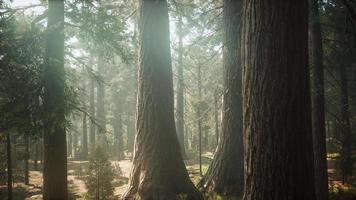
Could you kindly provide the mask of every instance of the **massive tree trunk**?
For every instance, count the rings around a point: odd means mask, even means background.
[[[89,137],[90,146],[90,150],[92,150],[94,148],[95,144],[95,125],[93,121],[95,117],[95,87],[94,80],[92,72],[90,75],[89,96],[89,111],[91,119],[90,120]],[[91,63],[92,65],[92,62]]]
[[[46,200],[51,199],[59,199],[63,200],[67,199],[67,155],[66,142],[65,119],[65,109],[64,86],[65,82],[64,67],[64,0],[48,0],[48,21],[47,28],[46,51],[45,61],[46,67],[44,77],[45,90],[44,107],[47,113],[47,117],[45,121],[44,148],[43,198]]]
[[[139,25],[139,39],[140,45],[139,62],[138,103],[136,131],[137,131],[134,154],[133,169],[130,176],[129,187],[124,195],[124,199],[157,200],[162,199],[178,199],[178,195],[187,195],[188,199],[202,199],[201,195],[190,180],[183,161],[176,132],[174,118],[174,103],[172,71],[170,52],[168,8],[166,0],[160,0],[156,1],[148,0],[139,0],[139,7],[140,20]]]
[[[341,112],[341,117],[340,115],[342,137],[341,138],[341,161],[342,179],[343,183],[348,182],[347,178],[352,175],[353,166],[352,155],[352,136],[350,126],[350,116],[348,94],[348,86],[347,73],[345,63],[341,63],[339,71],[340,76],[340,80]]]
[[[222,129],[220,138],[217,149],[212,162],[209,167],[207,173],[200,183],[201,188],[208,192],[214,192],[223,196],[241,196],[243,191],[243,159],[242,106],[241,68],[238,55],[239,55],[239,31],[241,18],[242,2],[241,0],[225,0],[224,3],[224,49],[223,53],[224,59],[224,74],[225,80],[224,84]]]
[[[314,167],[311,120],[311,111],[308,58],[308,0],[280,0],[276,1],[244,0],[244,13],[242,27],[241,55],[243,70],[243,117],[245,152],[245,179],[244,200],[264,200],[268,199],[279,200],[315,200]]]
[[[313,136],[314,156],[315,189],[317,200],[328,200],[329,194],[328,185],[327,162],[326,148],[325,115],[324,81],[323,53],[322,44],[321,28],[320,23],[318,0],[309,0],[310,12],[310,23],[309,21],[310,29],[310,63],[311,71],[312,105],[312,130]]]
[[[7,131],[6,136],[7,158],[7,194],[8,200],[12,200],[13,193],[12,190],[12,163],[11,146],[11,140],[10,133],[8,132]]]
[[[178,139],[179,141],[180,147],[183,157],[186,157],[184,141],[185,137],[184,128],[184,87],[183,66],[183,43],[182,38],[183,40],[182,25],[182,18],[183,17],[179,16],[177,27],[178,35],[179,39],[178,46],[178,54],[177,75],[177,86],[176,105],[177,103],[176,112],[176,119]]]

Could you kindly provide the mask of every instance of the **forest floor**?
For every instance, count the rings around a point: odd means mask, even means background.
[[[33,163],[30,163],[30,184],[26,186],[23,182],[23,178],[18,178],[19,176],[15,172],[13,188],[13,200],[38,200],[42,199],[42,172],[34,169]],[[87,192],[87,189],[85,183],[85,171],[88,161],[78,161],[68,160],[68,186],[70,195],[70,199],[84,199]],[[119,161],[110,161],[113,167],[116,175],[114,178],[113,184],[115,188],[114,193],[115,199],[118,199],[124,192],[127,186],[129,177],[131,171],[132,163],[130,159],[127,159]],[[328,164],[329,182],[330,189],[335,194],[351,189],[353,190],[353,187],[342,184],[338,177],[333,161],[329,160]],[[185,161],[191,180],[196,184],[200,181],[201,177],[199,171],[199,167],[198,158],[195,153],[191,152],[186,156],[191,158]],[[203,175],[207,170],[213,155],[211,152],[206,152],[202,158],[202,167]],[[7,189],[6,185],[0,185],[0,199],[7,199]],[[340,199],[344,200],[344,198],[331,198],[339,200]],[[355,199],[354,195],[349,199]],[[40,164],[38,169],[41,169]]]
[[[42,181],[42,175],[41,171],[34,170],[33,164],[30,164],[30,173],[29,180],[30,184],[26,185],[20,180],[15,180],[13,186],[13,200],[42,200],[42,192],[41,190],[43,182]],[[84,199],[87,192],[84,178],[85,174],[84,170],[89,161],[76,161],[68,160],[68,186],[70,195],[70,199]],[[128,183],[128,179],[131,171],[132,163],[130,159],[126,159],[119,161],[111,161],[111,163],[117,176],[116,175],[113,182],[115,187],[114,192],[115,199],[121,196],[124,192],[126,188]],[[190,177],[195,184],[197,184],[201,178],[199,171],[199,163],[195,162],[199,159],[194,158],[185,161],[187,165],[187,169],[189,173]],[[209,152],[203,155],[202,163],[202,169],[203,173],[205,173],[212,158],[212,153]],[[0,185],[0,199],[6,199],[7,191],[6,185]],[[39,169],[42,167],[40,165]]]

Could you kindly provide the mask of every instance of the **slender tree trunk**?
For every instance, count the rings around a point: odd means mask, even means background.
[[[198,68],[198,105],[197,113],[198,119],[198,141],[199,159],[199,172],[200,176],[204,175],[202,173],[202,112],[201,108],[202,106],[202,91],[201,74],[201,66],[199,63]]]
[[[34,170],[37,171],[38,169],[38,161],[39,147],[39,143],[37,137],[34,142],[34,148],[35,148],[34,152],[35,150],[34,155]]]
[[[219,126],[218,111],[218,94],[217,90],[215,90],[214,95],[214,113],[215,129],[216,144],[216,148],[217,147],[219,139]]]
[[[134,135],[135,133],[133,119],[134,118],[132,110],[135,110],[130,107],[132,106],[128,106],[127,117],[127,131],[126,129],[127,137],[127,147],[129,152],[133,152],[134,148]]]
[[[177,70],[178,74],[176,102],[177,103],[176,114],[177,130],[178,138],[180,145],[180,147],[183,157],[186,158],[185,148],[184,141],[185,136],[184,123],[184,87],[183,66],[183,45],[182,38],[183,40],[182,25],[182,18],[180,15],[179,18],[177,26],[178,35],[179,39],[178,46],[178,59]]]
[[[88,155],[88,142],[87,125],[87,117],[86,113],[83,113],[83,117],[82,126],[83,130],[82,131],[82,138],[81,159],[86,160]]]
[[[87,114],[83,112],[82,115],[82,129],[81,146],[80,159],[82,160],[86,160],[88,155],[88,127],[87,118]],[[86,95],[83,94],[83,98],[82,98],[84,110],[86,110],[87,106],[87,100]],[[85,94],[87,86],[86,81],[85,80],[84,82],[83,80],[83,90]]]
[[[90,77],[89,94],[89,111],[91,118],[90,122],[89,135],[90,146],[91,150],[94,148],[95,144],[95,125],[93,121],[95,117],[95,87],[93,75],[91,73]]]
[[[97,83],[97,117],[99,124],[97,131],[98,136],[100,145],[105,149],[107,143],[106,138],[106,120],[105,101],[105,91],[104,78],[105,66],[103,58],[100,56],[98,59],[98,73],[100,77]]]
[[[114,126],[115,143],[115,148],[114,148],[116,152],[117,158],[119,161],[123,159],[124,159],[123,137],[123,133],[122,114],[122,102],[121,97],[116,91],[114,94],[115,108],[114,119],[113,128]]]
[[[313,143],[314,148],[315,182],[315,189],[317,200],[328,200],[329,198],[328,182],[326,150],[325,111],[324,84],[323,50],[322,45],[322,41],[320,21],[318,0],[309,0],[310,12],[310,20],[309,24],[310,26],[310,58],[312,95],[312,121]]]
[[[182,158],[174,122],[174,103],[172,71],[170,52],[168,7],[166,0],[160,0],[156,1],[148,0],[139,0],[139,13],[140,17],[139,28],[139,41],[140,43],[138,95],[137,106],[136,139],[132,172],[130,176],[129,187],[124,195],[124,199],[135,199],[146,200],[153,199],[157,200],[164,199],[178,199],[177,195],[181,195],[185,194],[188,199],[202,199],[201,195],[190,180]]]
[[[72,136],[73,140],[72,143],[73,152],[73,156],[74,160],[77,160],[78,158],[78,133],[80,132],[77,132],[77,128],[76,126],[76,130],[72,132]]]
[[[206,175],[199,184],[206,192],[214,192],[223,196],[234,197],[241,196],[243,192],[243,185],[244,181],[243,170],[243,149],[242,116],[242,104],[241,67],[238,55],[239,55],[239,33],[241,17],[242,4],[242,0],[224,0],[224,16],[224,52],[223,50],[225,81],[224,83],[222,128],[221,135],[212,163],[210,165]]]
[[[6,133],[7,143],[7,176],[7,187],[8,191],[7,192],[8,196],[8,200],[12,200],[13,193],[12,190],[12,164],[11,147],[11,140],[10,133],[8,132]]]
[[[44,82],[45,88],[44,107],[47,113],[47,118],[45,121],[44,145],[43,196],[44,200],[57,199],[64,200],[68,198],[67,193],[67,155],[66,142],[65,119],[65,109],[64,86],[65,82],[64,63],[64,0],[48,0],[48,14],[45,64]]]
[[[67,156],[72,158],[74,157],[73,154],[73,138],[72,133],[67,133],[68,137],[67,135],[68,138],[67,145],[68,148],[67,149]]]
[[[343,183],[348,182],[347,178],[352,175],[353,166],[352,155],[352,136],[350,126],[350,118],[349,103],[348,84],[346,67],[344,63],[341,63],[339,71],[340,75],[340,89],[341,103],[341,129],[342,133],[341,150],[342,175],[342,179]]]
[[[241,52],[243,71],[243,117],[245,153],[245,179],[244,200],[315,200],[313,145],[311,122],[311,104],[309,78],[308,55],[308,0],[284,0],[274,1],[244,0],[243,13]]]
[[[29,133],[25,133],[24,137],[25,141],[25,153],[26,151],[25,160],[25,184],[28,185],[29,185],[29,163],[30,155],[29,144],[30,140]]]

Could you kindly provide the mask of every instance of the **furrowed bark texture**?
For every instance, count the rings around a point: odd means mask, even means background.
[[[313,146],[312,142],[310,94],[308,58],[308,0],[268,0],[264,1],[258,0],[244,0],[243,11],[241,54],[243,70],[243,99],[245,159],[245,179],[244,200],[315,200]]]
[[[239,30],[241,19],[242,1],[236,0],[224,0],[224,25],[225,29],[224,34],[224,49],[223,53],[224,59],[224,64],[225,80],[224,84],[222,129],[217,149],[212,162],[210,165],[206,175],[199,184],[205,192],[214,192],[224,196],[241,196],[243,192],[243,186],[244,182],[243,175],[243,149],[242,116],[242,105],[241,66],[239,60]]]
[[[177,199],[179,195],[186,195],[187,199],[202,199],[201,195],[190,180],[184,164],[180,150],[174,122],[174,105],[173,86],[169,39],[169,27],[167,1],[163,0],[154,1],[150,0],[139,0],[139,13],[140,17],[139,28],[139,40],[140,44],[139,63],[138,100],[136,131],[137,132],[135,144],[133,167],[130,177],[129,186],[128,190],[124,193],[124,199],[157,200],[163,199],[172,200]]]
[[[317,200],[328,200],[329,198],[328,182],[327,163],[326,145],[325,116],[325,108],[324,85],[323,51],[322,44],[321,27],[320,22],[318,0],[309,0],[310,12],[310,20],[309,24],[310,28],[310,64],[311,70],[312,102],[312,124],[313,140],[314,156],[315,189]]]
[[[68,198],[67,193],[67,156],[66,141],[65,120],[64,77],[64,0],[48,0],[48,21],[47,28],[46,51],[45,61],[46,67],[44,77],[45,90],[44,107],[48,116],[45,121],[44,144],[43,194],[43,198],[46,200],[59,199],[64,200]]]

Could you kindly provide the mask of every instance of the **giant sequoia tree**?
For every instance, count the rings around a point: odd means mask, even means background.
[[[310,91],[308,61],[308,0],[295,1],[291,0],[262,1],[258,0],[245,0],[243,6],[244,12],[242,28],[241,54],[243,70],[243,99],[245,158],[245,181],[244,200],[264,200],[268,199],[279,200],[315,200],[313,153],[311,126]]]
[[[160,0],[156,1],[148,0],[139,0],[139,41],[140,45],[139,60],[139,67],[137,111],[136,137],[132,172],[130,176],[129,187],[124,195],[124,199],[177,199],[179,195],[187,195],[189,199],[202,199],[201,195],[190,180],[183,161],[176,133],[174,118],[174,103],[172,73],[170,50],[168,11],[166,0]]]
[[[315,180],[316,196],[318,200],[327,200],[329,191],[328,190],[328,180],[327,167],[326,150],[325,115],[324,79],[323,54],[321,28],[320,22],[318,0],[309,0],[310,12],[310,23],[309,21],[310,29],[310,64],[311,70],[312,102],[312,121],[313,143],[314,150],[315,170]]]
[[[65,109],[64,86],[65,82],[64,77],[64,0],[48,0],[48,16],[47,33],[46,46],[45,63],[44,82],[45,86],[44,107],[47,114],[44,124],[45,128],[44,137],[44,145],[43,194],[43,199],[67,199],[67,165],[65,121]]]
[[[241,68],[238,57],[239,53],[239,31],[241,16],[242,1],[238,0],[225,0],[224,3],[224,49],[223,53],[224,59],[225,78],[223,99],[224,97],[223,108],[222,129],[216,153],[207,173],[199,185],[209,192],[213,191],[221,195],[228,196],[237,196],[242,194],[243,188],[243,154],[242,131],[242,103]]]

